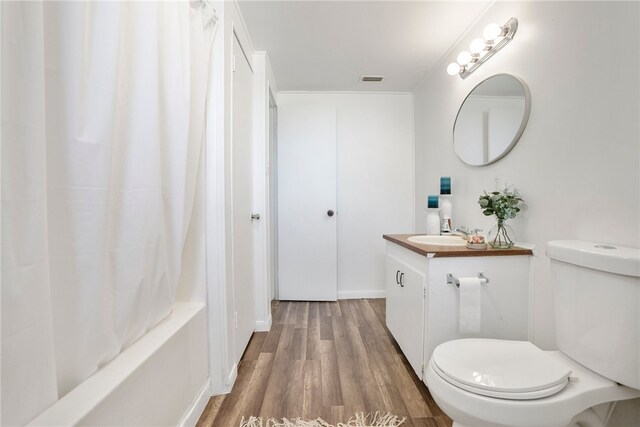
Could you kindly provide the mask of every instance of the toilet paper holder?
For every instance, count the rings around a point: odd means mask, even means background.
[[[458,278],[454,276],[450,273],[448,273],[447,276],[447,284],[454,285],[458,288],[460,287],[460,282]],[[481,284],[485,284],[489,283],[489,279],[481,272],[476,276],[480,279]]]

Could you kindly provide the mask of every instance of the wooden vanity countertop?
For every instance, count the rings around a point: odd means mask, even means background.
[[[494,249],[489,246],[486,250],[478,250],[470,249],[464,246],[453,246],[433,245],[419,244],[408,241],[408,237],[417,236],[419,234],[387,234],[383,235],[384,239],[397,244],[423,256],[427,256],[432,253],[434,257],[463,257],[486,256],[503,256],[526,255],[533,255],[532,250],[515,246],[509,249]]]

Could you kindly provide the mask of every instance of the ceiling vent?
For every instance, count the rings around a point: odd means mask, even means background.
[[[365,82],[379,82],[383,80],[384,76],[364,75],[363,74],[360,78],[360,81]]]

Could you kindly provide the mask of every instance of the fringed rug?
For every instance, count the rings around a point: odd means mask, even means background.
[[[376,412],[365,415],[364,413],[357,413],[345,423],[339,423],[335,426],[319,418],[314,420],[304,420],[300,418],[296,418],[291,420],[284,418],[281,421],[273,418],[268,419],[264,419],[252,416],[245,421],[244,416],[239,427],[396,427],[401,426],[407,419],[390,413]]]

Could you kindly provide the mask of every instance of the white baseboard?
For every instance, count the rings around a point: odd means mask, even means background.
[[[228,378],[227,382],[226,386],[225,384],[226,393],[229,393],[233,387],[234,384],[237,378],[238,372],[238,363],[234,363],[234,364]]]
[[[272,317],[270,313],[268,317],[266,320],[257,320],[255,324],[255,331],[258,332],[269,332],[272,324]]]
[[[337,296],[338,299],[354,299],[375,298],[386,298],[386,290],[363,290],[361,291],[338,291]]]
[[[202,414],[212,394],[210,377],[206,382],[195,398],[192,404],[185,413],[178,424],[178,427],[194,427]]]

